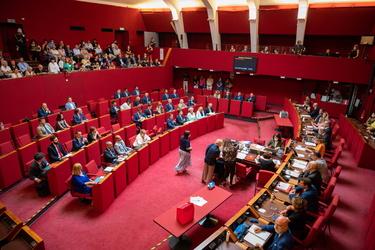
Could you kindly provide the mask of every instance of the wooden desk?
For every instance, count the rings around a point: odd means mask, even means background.
[[[115,196],[114,191],[114,181],[113,176],[110,172],[106,177],[97,184],[92,187],[92,193],[94,208],[95,211],[102,213],[109,207],[114,200]]]
[[[169,240],[169,246],[173,249],[185,249],[187,246],[187,250],[191,245],[191,238],[184,234],[187,231],[197,223],[200,222],[200,226],[201,225],[205,226],[204,223],[210,224],[212,221],[209,216],[212,211],[219,206],[233,194],[217,186],[211,190],[208,190],[207,186],[205,186],[199,190],[165,212],[153,220],[157,224],[173,235]],[[177,207],[185,203],[190,201],[190,197],[194,197],[199,196],[204,198],[208,202],[201,207],[194,205],[195,210],[194,215],[194,219],[184,225],[177,221],[176,216],[176,211]],[[217,224],[217,218],[216,221]]]

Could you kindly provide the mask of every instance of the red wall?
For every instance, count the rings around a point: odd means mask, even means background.
[[[114,33],[100,31],[103,27],[117,30],[122,27],[129,31],[129,37],[132,45],[143,45],[143,35],[137,35],[136,31],[145,29],[139,10],[135,9],[87,3],[72,0],[56,1],[38,0],[40,1],[22,1],[22,6],[19,1],[3,1],[2,5],[3,13],[0,18],[0,22],[6,22],[8,18],[15,19],[17,23],[22,23],[24,27],[24,32],[29,40],[34,39],[41,43],[44,38],[49,40],[53,38],[57,44],[61,39],[66,44],[73,46],[83,40],[91,40],[95,37],[103,48],[107,43],[112,43],[114,39]],[[86,31],[74,31],[70,30],[70,26],[84,26]]]
[[[150,91],[157,88],[168,88],[172,86],[172,71],[170,65],[166,67],[161,67],[109,70],[71,73],[66,82],[64,74],[41,76],[36,77],[1,81],[1,89],[0,98],[2,106],[12,105],[11,109],[0,109],[0,115],[2,122],[7,123],[17,124],[19,119],[29,116],[33,113],[37,113],[37,110],[42,102],[46,102],[51,110],[56,109],[60,106],[65,104],[67,96],[71,96],[79,106],[86,105],[87,100],[96,100],[102,97],[109,99],[112,98],[117,89],[127,87],[132,91],[137,84],[141,91]]]
[[[221,41],[222,45],[229,44],[237,44],[246,45],[250,45],[250,34],[226,34],[222,33],[221,36]]]
[[[359,44],[361,37],[357,36],[325,36],[309,35],[305,36],[304,44],[307,49],[309,54],[317,54],[320,52],[324,52],[328,49],[330,49],[331,53],[340,52],[342,57],[348,57],[349,52],[352,50],[354,44]],[[363,49],[361,45],[360,49],[360,53],[362,56]]]
[[[209,33],[189,33],[187,34],[188,38],[188,41],[189,49],[209,49],[212,50],[212,43],[211,34]]]
[[[297,14],[297,9],[291,10],[259,10],[259,34],[296,34]]]
[[[219,33],[242,33],[249,34],[250,32],[249,17],[249,12],[247,11],[219,11],[218,13],[219,27]]]
[[[170,23],[172,22],[172,16],[171,12],[141,12],[142,19],[144,23],[146,32],[147,31],[160,32],[174,32],[174,31]]]
[[[203,10],[193,11],[189,11],[183,12],[183,16],[184,28],[186,33],[210,33],[209,22],[207,21],[208,17],[207,10],[204,8]]]
[[[265,76],[250,76],[247,74],[240,74],[242,75],[235,74],[234,77],[231,81],[234,86],[232,90],[234,92],[240,91],[246,94],[253,92],[256,95],[262,95],[267,96],[267,103],[282,105],[285,97],[295,100],[300,100],[303,91],[304,81],[298,81],[294,79],[280,79],[279,77]],[[173,74],[173,86],[176,88],[182,88],[182,84],[183,74],[187,71],[190,77],[189,84],[189,90],[193,91],[193,84],[192,82],[195,75],[199,76],[204,75],[206,79],[211,75],[214,79],[215,83],[220,77],[224,80],[229,77],[229,72],[220,72],[200,71],[196,69],[174,69]],[[214,90],[216,87],[214,84]]]
[[[311,56],[279,55],[270,54],[252,53],[230,52],[224,52],[201,50],[192,50],[176,49],[172,51],[173,57],[172,65],[181,67],[209,69],[221,71],[233,72],[233,55],[245,55],[258,57],[258,64],[256,74],[265,75],[293,77],[294,78],[312,79],[343,82],[364,84],[368,84],[374,61],[360,59],[334,58]]]
[[[284,46],[293,47],[295,43],[295,35],[276,35],[260,34],[259,37],[259,45],[276,46]]]

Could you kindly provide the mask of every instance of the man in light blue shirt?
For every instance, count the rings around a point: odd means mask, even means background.
[[[21,72],[24,73],[30,66],[25,62],[23,57],[20,57],[19,59],[19,63],[17,65]]]
[[[72,98],[70,97],[67,98],[67,103],[65,105],[65,109],[68,110],[76,109],[76,105],[73,101],[72,103]]]

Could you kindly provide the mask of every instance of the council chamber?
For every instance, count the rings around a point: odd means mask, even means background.
[[[196,1],[163,0],[155,1],[119,1],[71,0],[55,3],[42,0],[37,4],[25,1],[20,3],[9,2],[3,3],[4,13],[0,19],[0,93],[2,108],[0,112],[0,185],[1,249],[332,249],[375,249],[374,234],[375,197],[372,185],[375,175],[372,157],[375,151],[375,49],[373,44],[375,33],[375,7],[372,1],[280,1],[276,0]]]

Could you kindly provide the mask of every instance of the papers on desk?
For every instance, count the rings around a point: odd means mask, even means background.
[[[116,162],[120,162],[124,161],[127,157],[128,156],[122,156],[124,157],[119,157],[116,161]]]
[[[281,164],[280,160],[274,159],[273,158],[273,162],[277,165],[281,165]]]
[[[315,148],[316,144],[315,143],[309,142],[305,142],[305,145],[310,146],[314,146]]]
[[[313,126],[306,126],[307,129],[313,129]]]
[[[71,152],[67,154],[63,157],[69,157],[73,155],[73,153]]]
[[[311,118],[311,116],[309,115],[301,115],[301,118]]]
[[[257,233],[254,230],[257,226],[253,224],[249,229],[247,234],[244,238],[244,240],[255,246],[257,244],[259,244],[263,246],[264,244],[267,240],[270,237],[271,233],[264,231]]]
[[[281,191],[289,193],[292,188],[292,185],[284,182],[279,181],[276,187],[276,189],[277,189]]]
[[[286,170],[285,173],[290,176],[294,178],[298,178],[299,174],[300,174],[299,171],[296,171]]]
[[[104,179],[105,176],[99,176],[101,177],[97,177],[94,181],[95,182],[99,182]]]
[[[246,158],[247,154],[248,153],[238,152],[236,157],[237,159],[241,159],[242,160]]]
[[[192,203],[201,207],[208,202],[202,197],[197,196],[195,197],[190,197],[190,203]]]
[[[292,167],[295,168],[303,170],[306,166],[307,164],[307,162],[298,160],[295,159],[293,164]]]
[[[297,154],[298,157],[303,158],[306,156],[303,154]]]
[[[110,172],[113,171],[115,167],[107,167],[102,171],[106,172]]]
[[[252,146],[259,150],[263,150],[266,148],[264,146],[255,144],[252,144]]]
[[[303,146],[299,145],[297,145],[295,149],[297,150],[304,151],[306,150]]]

